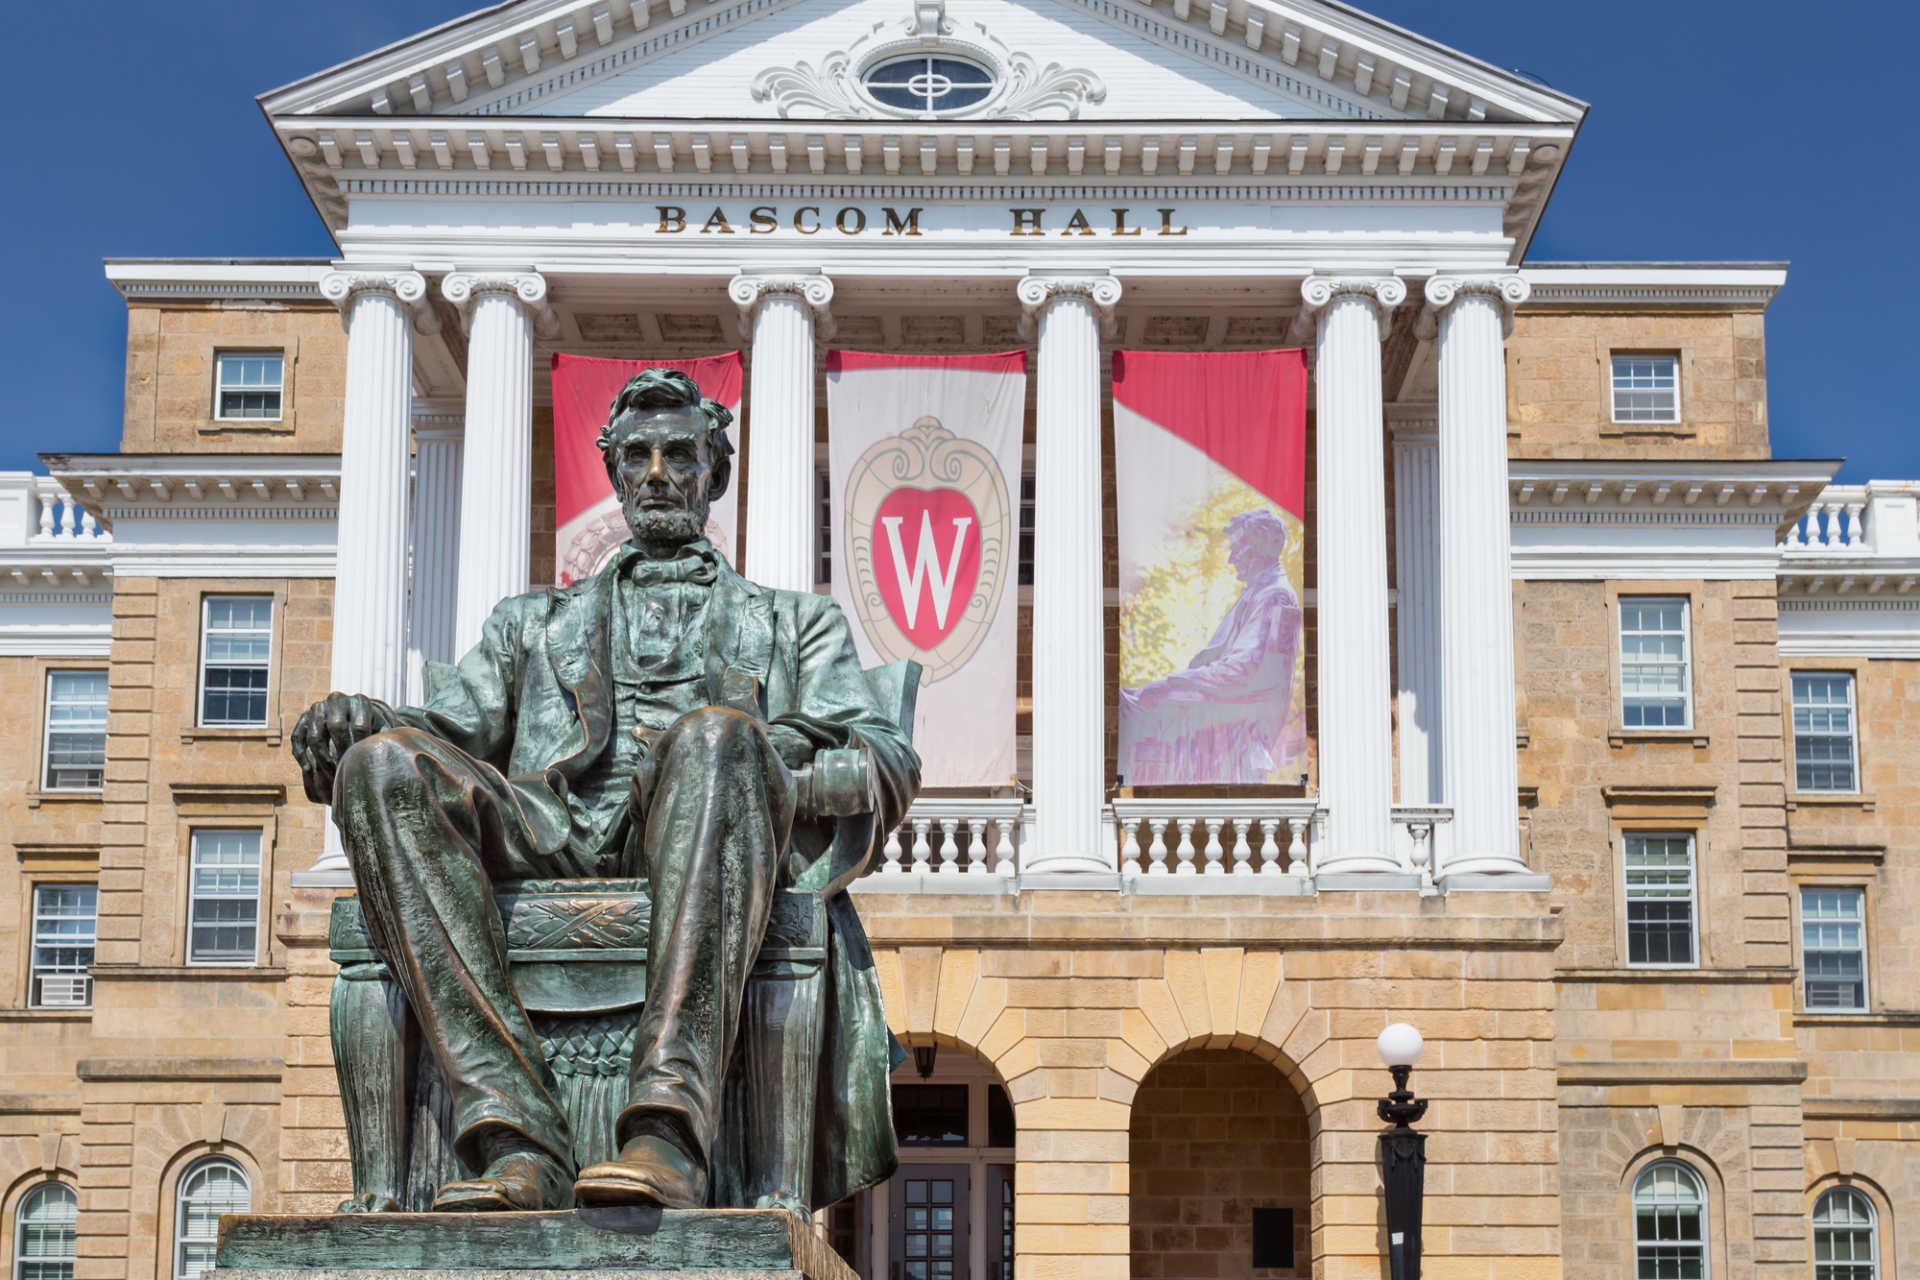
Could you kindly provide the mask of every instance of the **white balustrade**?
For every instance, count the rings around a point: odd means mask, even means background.
[[[1324,840],[1325,809],[1310,798],[1237,798],[1115,799],[1110,806],[1122,876],[1137,890],[1190,892],[1203,883],[1208,891],[1301,892],[1310,873],[1312,843]]]
[[[46,478],[36,478],[31,482],[33,499],[37,506],[37,519],[26,541],[33,545],[111,542],[112,534],[101,528],[93,514],[85,510],[78,501],[56,482]]]
[[[917,888],[929,891],[999,888],[1017,873],[1020,848],[1026,843],[1027,806],[1018,798],[934,797],[918,800],[901,823],[882,844],[882,861],[862,887],[876,891]]]
[[[1450,807],[1437,805],[1400,805],[1393,808],[1394,848],[1405,872],[1420,876],[1422,892],[1433,890],[1435,867],[1443,865],[1451,846],[1450,840],[1452,813]]]
[[[1789,528],[1779,544],[1784,551],[1858,553],[1870,549],[1871,519],[1869,515],[1870,498],[1868,486],[1828,485],[1809,507],[1804,515]]]

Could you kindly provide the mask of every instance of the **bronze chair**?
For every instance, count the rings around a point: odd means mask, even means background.
[[[811,1087],[818,1061],[825,1008],[829,902],[859,874],[873,835],[868,815],[834,820],[830,842],[789,870],[790,886],[777,893],[765,941],[747,985],[737,1050],[727,1072],[721,1137],[713,1156],[712,1199],[716,1207],[808,1207],[814,1141]],[[531,880],[497,886],[512,982],[539,1032],[581,1167],[615,1154],[614,1123],[625,1103],[634,1033],[645,998],[651,906],[644,881],[622,880]],[[336,900],[329,928],[330,956],[340,967],[330,999],[330,1031],[346,1122],[354,1194],[341,1211],[425,1211],[444,1183],[475,1174],[452,1149],[447,1091],[398,985],[367,940],[356,896]],[[920,666],[904,660],[865,673],[879,708],[911,735]]]

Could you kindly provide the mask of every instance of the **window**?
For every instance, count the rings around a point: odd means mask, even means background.
[[[281,352],[219,352],[216,357],[215,418],[221,420],[279,420],[282,414],[283,366],[284,358]]]
[[[103,671],[54,671],[49,672],[47,701],[43,786],[48,790],[98,790],[103,778],[107,707],[107,673]]]
[[[1674,354],[1613,354],[1611,363],[1612,422],[1677,424],[1680,420],[1678,398],[1678,356]]]
[[[1854,679],[1850,673],[1794,673],[1790,676],[1797,790],[1805,792],[1854,792],[1858,787],[1855,757]]]
[[[1684,728],[1690,725],[1690,697],[1688,605],[1684,599],[1622,597],[1619,602],[1622,697],[1622,723],[1625,728]]]
[[[261,832],[256,829],[233,830],[197,830],[192,833],[191,848],[188,962],[202,964],[249,964],[256,963],[261,874]]]
[[[866,71],[862,85],[873,99],[885,107],[924,114],[938,114],[960,110],[982,102],[993,92],[994,76],[986,67],[952,56],[916,55],[887,61]]]
[[[1706,1204],[1703,1184],[1691,1169],[1675,1163],[1658,1163],[1644,1170],[1635,1181],[1633,1191],[1636,1280],[1705,1280],[1707,1273],[1706,1250]]]
[[[1696,963],[1694,939],[1695,925],[1694,842],[1690,833],[1656,834],[1633,832],[1625,834],[1625,894],[1628,965],[1690,967]]]
[[[77,1196],[72,1188],[58,1182],[48,1182],[33,1188],[22,1199],[18,1208],[15,1238],[13,1280],[72,1280],[76,1255],[75,1226],[77,1215]]]
[[[1866,1196],[1850,1188],[1840,1187],[1824,1192],[1816,1202],[1812,1217],[1813,1235],[1814,1280],[1879,1280],[1875,1210]]]
[[[34,888],[29,1003],[34,1008],[84,1008],[91,1003],[91,978],[88,972],[94,960],[96,938],[97,888],[92,884],[41,884]]]
[[[1867,1010],[1866,989],[1864,890],[1860,888],[1801,888],[1802,961],[1805,1008],[1811,1010],[1858,1012]]]
[[[225,1158],[209,1158],[192,1165],[182,1176],[177,1194],[176,1241],[174,1280],[194,1280],[213,1266],[219,1218],[223,1214],[248,1212],[251,1206],[249,1182],[242,1168]]]
[[[267,723],[267,699],[272,627],[272,599],[267,596],[208,596],[204,603],[200,715],[200,725],[211,727],[264,727]]]

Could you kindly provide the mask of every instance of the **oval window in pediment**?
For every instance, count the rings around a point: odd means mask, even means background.
[[[984,101],[994,90],[994,72],[973,61],[946,55],[918,54],[886,60],[866,70],[861,86],[874,101],[890,109],[921,114],[944,114],[963,110]]]

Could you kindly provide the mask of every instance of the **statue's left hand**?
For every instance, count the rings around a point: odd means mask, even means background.
[[[331,803],[334,778],[341,758],[353,744],[388,728],[387,719],[375,701],[362,695],[348,695],[335,692],[312,705],[295,724],[291,736],[291,750],[302,772],[305,791],[310,800],[323,804]]]

